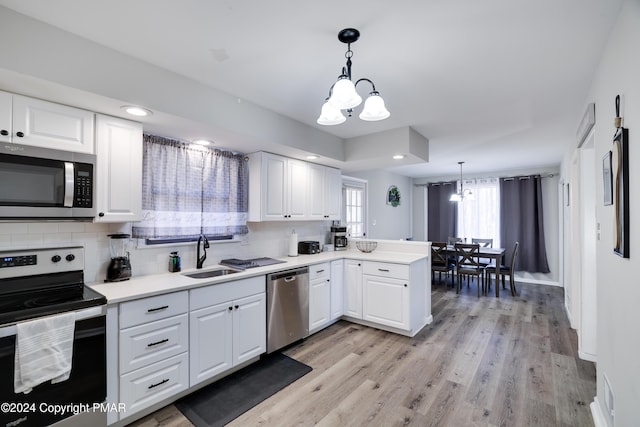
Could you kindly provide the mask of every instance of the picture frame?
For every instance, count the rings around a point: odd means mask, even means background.
[[[629,232],[630,223],[629,206],[629,156],[628,152],[629,140],[629,130],[621,127],[616,132],[613,139],[612,160],[613,193],[614,217],[614,253],[624,258],[629,258],[629,241],[630,237]]]
[[[613,205],[613,187],[612,164],[612,152],[608,151],[603,158],[603,164],[602,168],[603,174],[603,202],[605,206]]]
[[[398,189],[395,185],[391,185],[393,186],[390,186],[387,192],[387,198],[386,202],[387,204],[393,206],[391,207],[396,207],[401,204],[400,203],[400,193]]]

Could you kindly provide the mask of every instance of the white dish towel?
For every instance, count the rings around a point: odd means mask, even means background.
[[[15,393],[29,393],[36,386],[50,380],[55,383],[67,380],[71,372],[75,323],[75,313],[71,312],[58,315],[50,316],[35,320],[18,323],[17,328],[15,354],[14,387]]]

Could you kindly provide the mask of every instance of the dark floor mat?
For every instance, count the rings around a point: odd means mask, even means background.
[[[312,368],[280,353],[275,353],[264,357],[257,362],[177,401],[175,405],[190,421],[198,427],[211,426],[223,426],[311,371]]]

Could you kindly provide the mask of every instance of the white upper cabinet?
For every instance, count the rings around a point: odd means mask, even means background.
[[[11,142],[12,134],[12,94],[5,92],[0,91],[0,142]]]
[[[339,219],[340,214],[341,175],[340,170],[285,157],[263,152],[249,154],[249,221],[317,220]]]
[[[137,221],[141,220],[142,186],[142,124],[118,118],[96,114],[96,152],[97,156],[96,177],[96,222],[124,222]]]
[[[38,147],[84,153],[94,154],[94,113],[89,111],[18,95],[10,95],[12,99],[12,107],[11,128],[7,129],[4,123],[1,130],[8,130],[9,135],[3,135],[2,138],[10,137],[10,142]],[[0,113],[6,109],[6,94],[2,94],[4,107],[0,107]],[[2,122],[7,121],[5,112]]]

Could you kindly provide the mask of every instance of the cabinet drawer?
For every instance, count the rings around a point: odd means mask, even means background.
[[[309,266],[309,280],[312,281],[316,279],[321,278],[329,277],[330,273],[330,266],[329,262],[325,262],[327,263],[323,263]]]
[[[171,358],[121,376],[120,381],[120,401],[126,405],[126,413],[121,414],[121,419],[174,395],[188,388],[188,353],[183,353]]]
[[[121,329],[182,314],[188,312],[188,291],[184,291],[174,293],[161,295],[128,302],[120,304],[120,313],[119,320]]]
[[[203,287],[190,290],[190,310],[194,310],[203,308],[261,293],[266,292],[266,280],[265,276],[258,276],[250,278],[241,279]]]
[[[384,277],[390,277],[402,279],[409,279],[409,265],[375,262],[363,262],[363,273],[366,275],[372,275]]]
[[[188,314],[177,316],[125,329],[120,331],[120,373],[123,374],[181,353],[188,350]]]

